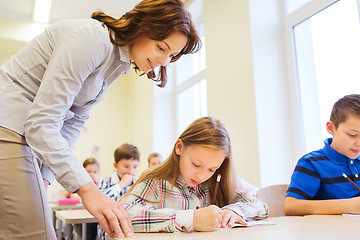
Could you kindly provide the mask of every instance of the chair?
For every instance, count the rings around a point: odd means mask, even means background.
[[[256,195],[257,198],[267,204],[269,209],[269,217],[274,217],[285,216],[284,211],[284,202],[286,193],[289,185],[287,184],[282,184],[278,185],[273,185],[269,186],[259,189]]]

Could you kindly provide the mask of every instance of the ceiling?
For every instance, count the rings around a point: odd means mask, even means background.
[[[131,10],[134,6],[140,0],[52,0],[52,3],[50,15],[50,23],[56,21],[63,19],[70,18],[83,18],[90,17],[91,13],[97,10],[101,10],[110,15],[117,17],[121,16],[125,12]],[[32,21],[33,12],[34,10],[35,0],[0,0],[0,18],[11,19],[26,21]]]
[[[7,41],[11,40],[23,42],[27,42],[44,29],[44,24],[35,23],[33,20],[33,15],[35,3],[35,0],[0,0],[0,43],[3,43],[4,39]],[[117,18],[127,11],[131,10],[140,0],[52,0],[49,23],[64,19],[79,18],[89,18],[94,11],[101,10],[107,14]]]

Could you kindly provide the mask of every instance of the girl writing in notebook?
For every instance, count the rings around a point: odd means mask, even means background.
[[[132,218],[132,224],[135,232],[168,232],[183,231],[187,232],[196,231],[213,231],[218,227],[231,227],[236,223],[246,224],[246,220],[256,220],[265,218],[269,215],[266,205],[258,200],[250,194],[242,192],[235,192],[236,183],[229,135],[223,124],[219,120],[209,117],[204,117],[196,120],[183,132],[177,140],[171,154],[165,162],[159,166],[143,173],[138,180],[128,192],[121,201],[123,206]],[[218,173],[221,178],[214,201],[214,206],[212,202]]]

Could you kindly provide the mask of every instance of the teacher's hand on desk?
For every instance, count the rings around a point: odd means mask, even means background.
[[[131,218],[119,203],[114,201],[107,196],[98,189],[96,185],[92,182],[85,185],[78,189],[77,192],[80,196],[85,207],[97,220],[104,229],[109,236],[114,237],[113,229],[117,237],[121,237],[125,236],[130,237],[133,235],[133,229],[131,223]]]

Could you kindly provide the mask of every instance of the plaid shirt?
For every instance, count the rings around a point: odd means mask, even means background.
[[[101,180],[98,184],[98,188],[113,200],[118,201],[121,196],[125,194],[135,181],[133,180],[131,184],[125,188],[121,188],[119,184],[120,180],[121,180],[116,171],[112,176],[106,177]],[[102,225],[98,225],[98,229],[97,231],[98,235],[101,240],[105,240],[105,230],[100,226]]]
[[[193,231],[193,216],[195,208],[203,208],[211,205],[210,193],[208,188],[203,185],[198,185],[194,188],[187,185],[180,174],[173,187],[168,181],[162,179],[158,180],[149,180],[139,183],[131,192],[137,196],[131,194],[127,196],[122,200],[122,204],[132,218],[132,224],[135,232],[175,232],[180,231],[189,232]],[[247,193],[237,193],[231,204],[223,207],[222,209],[230,209],[239,215],[245,220],[258,220],[268,217],[268,210],[267,206],[252,195]],[[141,200],[138,196],[148,201]],[[152,203],[152,202],[162,201],[157,203]]]

